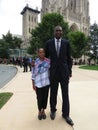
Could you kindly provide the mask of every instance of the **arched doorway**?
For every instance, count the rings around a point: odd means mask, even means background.
[[[79,31],[79,30],[78,26],[74,23],[70,26],[71,31],[76,32],[74,31]]]

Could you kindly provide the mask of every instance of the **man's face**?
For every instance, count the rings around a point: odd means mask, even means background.
[[[62,36],[62,27],[58,26],[57,26],[54,31],[54,34],[57,39],[60,39]]]

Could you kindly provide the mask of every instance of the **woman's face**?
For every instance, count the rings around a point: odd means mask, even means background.
[[[45,52],[43,48],[42,48],[38,50],[38,54],[41,59],[43,59],[45,56]]]

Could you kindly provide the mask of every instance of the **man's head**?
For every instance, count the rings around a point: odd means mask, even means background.
[[[58,39],[60,39],[61,38],[63,33],[62,28],[61,26],[56,26],[54,30],[54,36]]]

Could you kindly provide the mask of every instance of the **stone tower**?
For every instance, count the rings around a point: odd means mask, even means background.
[[[81,31],[85,33],[87,36],[89,33],[90,20],[89,13],[89,0],[42,0],[42,5],[41,16],[42,18],[44,14],[48,13],[52,13],[54,12],[59,13],[64,17],[64,21],[68,22],[69,26],[70,27],[72,31]]]
[[[31,33],[30,33],[32,29],[33,29],[37,26],[38,22],[38,14],[41,13],[37,10],[35,10],[29,7],[28,4],[24,7],[24,8],[21,13],[22,15],[22,33],[23,41],[22,48],[27,48],[29,46],[29,42],[31,35]]]

